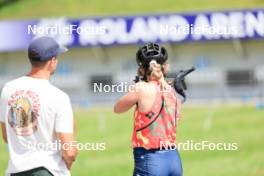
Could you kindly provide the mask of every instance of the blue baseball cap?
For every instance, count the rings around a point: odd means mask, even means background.
[[[50,37],[39,37],[31,42],[28,48],[28,55],[29,59],[36,61],[45,61],[49,60],[53,57],[55,57],[59,55],[60,54],[67,52],[68,50],[66,47],[62,46],[52,38]]]

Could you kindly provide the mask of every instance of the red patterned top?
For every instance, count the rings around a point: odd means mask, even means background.
[[[140,112],[137,106],[134,115],[134,129],[132,138],[132,142],[133,148],[138,147],[143,147],[147,149],[156,149],[160,148],[161,144],[169,146],[176,143],[176,123],[180,116],[179,112],[180,112],[181,103],[177,97],[176,93],[173,88],[165,91],[157,91],[156,98],[154,103],[150,111],[146,113],[147,112]]]

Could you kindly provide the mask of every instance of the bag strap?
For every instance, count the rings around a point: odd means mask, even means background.
[[[135,131],[137,132],[141,131],[148,127],[156,121],[161,113],[164,107],[164,98],[162,94],[162,104],[159,112],[153,120],[145,126],[138,129]]]

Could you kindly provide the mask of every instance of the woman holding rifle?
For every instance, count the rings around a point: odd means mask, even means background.
[[[115,105],[114,109],[115,113],[123,113],[135,106],[134,121],[134,128],[132,138],[132,142],[135,166],[134,169],[134,176],[182,176],[182,164],[176,145],[176,127],[180,117],[181,103],[175,91],[169,83],[165,79],[169,66],[167,62],[168,56],[166,49],[158,44],[153,43],[149,43],[139,49],[136,56],[138,67],[138,76],[136,80],[136,83],[130,91],[121,98]]]

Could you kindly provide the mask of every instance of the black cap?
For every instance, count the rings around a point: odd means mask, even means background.
[[[37,61],[45,61],[49,60],[53,57],[55,57],[64,52],[68,51],[69,50],[65,47],[58,44],[53,38],[49,37],[41,37],[36,39],[31,42],[28,48],[28,55],[29,59]]]

